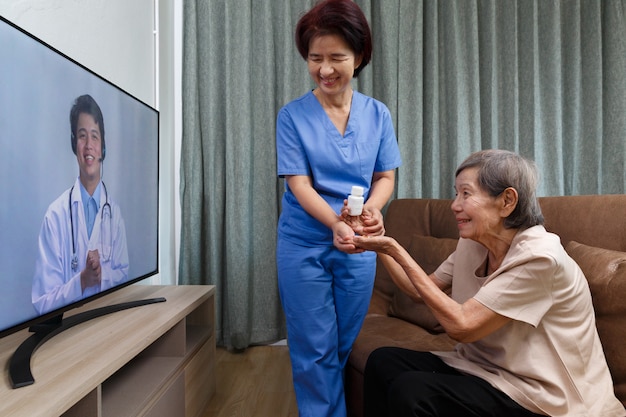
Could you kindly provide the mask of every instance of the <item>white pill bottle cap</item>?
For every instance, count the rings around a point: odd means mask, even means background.
[[[352,186],[351,191],[351,195],[356,196],[363,196],[364,190],[364,188],[360,186]]]

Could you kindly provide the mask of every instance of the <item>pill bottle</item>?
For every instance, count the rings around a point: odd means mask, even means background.
[[[358,216],[362,214],[362,212],[364,201],[363,192],[364,194],[364,188],[359,186],[352,186],[351,193],[348,197],[348,207],[350,210],[350,216]]]

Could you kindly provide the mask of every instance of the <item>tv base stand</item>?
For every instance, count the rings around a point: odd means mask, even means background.
[[[103,297],[67,314],[70,320],[73,315],[97,308],[149,298],[164,298],[168,301],[112,313],[72,327],[59,334],[37,349],[30,362],[36,383],[17,389],[12,389],[7,364],[14,350],[31,335],[27,329],[0,339],[0,359],[4,365],[4,377],[0,389],[0,415],[21,416],[107,417],[142,416],[156,417],[165,416],[199,417],[206,408],[215,388],[214,286],[153,286],[136,284]]]

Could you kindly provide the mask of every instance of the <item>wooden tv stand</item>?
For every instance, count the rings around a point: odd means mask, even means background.
[[[69,315],[106,305],[147,298],[164,297],[166,302],[147,305],[109,314],[75,326],[55,336],[39,347],[32,357],[31,368],[35,381],[33,385],[12,389],[8,373],[8,363],[14,351],[30,334],[27,329],[0,339],[0,360],[4,367],[3,377],[0,387],[0,416],[17,416],[111,417],[138,416],[161,417],[198,417],[206,408],[215,391],[214,286],[155,286],[134,284],[65,314]]]

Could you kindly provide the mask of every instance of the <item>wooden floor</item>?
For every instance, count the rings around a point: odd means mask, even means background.
[[[242,353],[233,353],[221,348],[217,348],[216,366],[217,370],[217,383],[216,394],[210,402],[207,411],[200,417],[297,417],[298,415],[291,375],[291,368],[288,350],[287,346],[264,346],[250,347]]]

